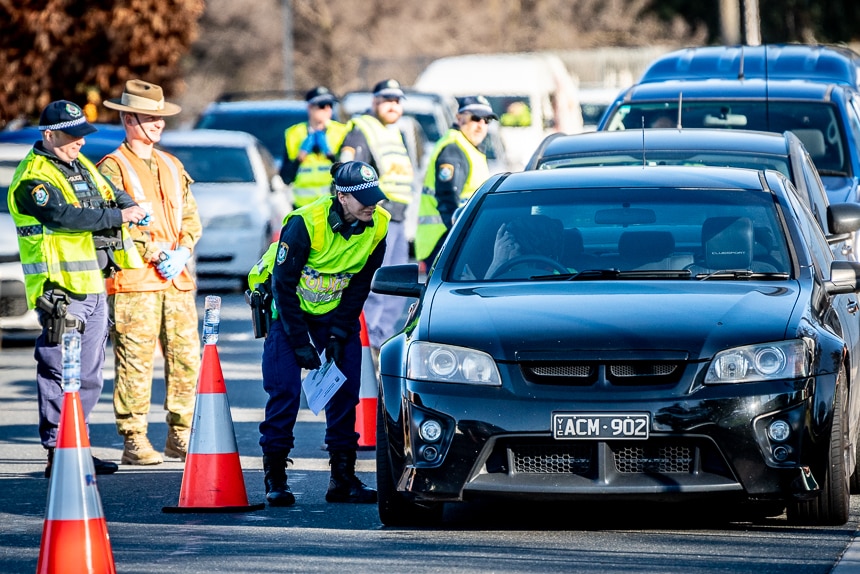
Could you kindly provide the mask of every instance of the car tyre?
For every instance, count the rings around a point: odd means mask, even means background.
[[[839,374],[835,396],[829,450],[829,464],[821,485],[821,494],[813,500],[790,502],[787,509],[788,521],[793,524],[822,525],[843,525],[848,521],[850,509],[850,486],[853,482],[848,471],[849,452],[851,447],[848,434],[847,385],[843,368]]]
[[[444,507],[442,503],[419,504],[409,500],[401,493],[397,491],[394,478],[390,455],[390,450],[386,430],[383,402],[380,398],[377,416],[377,443],[376,447],[378,511],[381,522],[387,526],[427,526],[441,523]]]

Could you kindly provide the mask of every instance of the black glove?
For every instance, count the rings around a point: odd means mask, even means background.
[[[294,348],[293,351],[295,355],[297,364],[304,369],[313,370],[318,369],[321,365],[319,356],[316,350],[312,345],[308,343]]]
[[[344,352],[346,343],[346,339],[333,335],[331,335],[326,345],[325,354],[327,360],[333,360],[338,367],[342,367],[344,356]]]

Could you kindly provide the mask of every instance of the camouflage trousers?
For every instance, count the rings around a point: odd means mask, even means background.
[[[112,322],[111,336],[115,355],[114,410],[119,434],[146,433],[150,404],[156,342],[160,343],[164,358],[164,376],[166,391],[164,406],[168,425],[190,430],[193,414],[197,380],[200,363],[200,347],[195,291],[181,291],[172,285],[165,290],[145,292],[117,293],[109,297],[109,309]]]

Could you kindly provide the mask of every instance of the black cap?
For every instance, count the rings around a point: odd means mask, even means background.
[[[471,113],[477,117],[497,119],[499,118],[494,112],[489,102],[484,96],[479,95],[477,96],[467,96],[460,99],[458,113]]]
[[[49,130],[56,131],[61,131],[73,137],[82,137],[94,133],[98,130],[88,122],[81,108],[75,103],[65,100],[58,100],[50,103],[45,107],[40,116],[39,129],[41,131]]]
[[[406,97],[399,82],[393,79],[387,79],[376,84],[373,89],[373,97],[390,98],[397,98],[401,99]]]
[[[335,191],[350,194],[364,206],[374,205],[383,200],[387,199],[379,187],[379,181],[376,171],[368,164],[357,160],[343,163],[337,163],[332,166],[332,172]]]
[[[323,86],[318,86],[305,93],[305,99],[307,103],[312,105],[333,104],[337,102],[338,100],[330,90]]]

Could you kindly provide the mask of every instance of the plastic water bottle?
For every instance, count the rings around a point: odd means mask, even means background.
[[[216,344],[218,340],[220,321],[220,317],[221,297],[211,295],[206,297],[205,301],[203,331],[203,341],[204,345]]]
[[[81,340],[80,333],[75,330],[63,334],[62,342],[63,372],[62,370],[64,392],[70,392],[79,391],[81,384],[80,380],[81,360]]]

